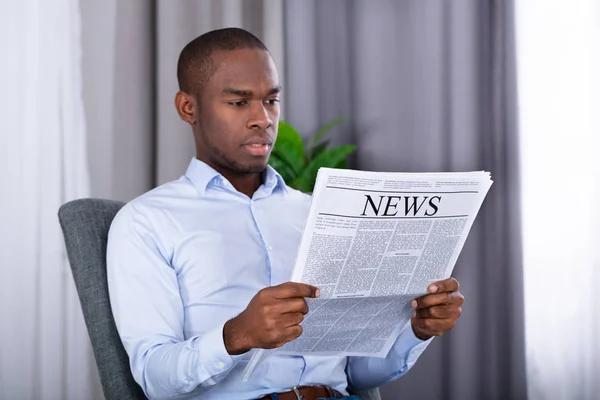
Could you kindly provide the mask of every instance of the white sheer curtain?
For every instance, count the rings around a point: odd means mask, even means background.
[[[41,0],[19,1],[2,0],[0,4],[0,167],[0,267],[0,398],[26,400],[92,399],[101,398],[86,330],[65,255],[63,242],[57,218],[57,210],[61,204],[71,199],[89,195],[85,145],[85,124],[81,94],[80,39],[80,22],[78,0]]]
[[[523,183],[524,264],[525,270],[526,328],[529,393],[530,399],[597,399],[600,392],[600,347],[598,337],[600,329],[600,309],[598,295],[600,284],[600,127],[600,3],[596,0],[529,0],[517,2],[517,31]]]

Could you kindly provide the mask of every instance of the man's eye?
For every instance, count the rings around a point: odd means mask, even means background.
[[[240,107],[246,105],[247,103],[247,101],[244,100],[242,101],[229,102],[231,103],[229,104],[237,107]]]
[[[267,103],[271,105],[273,105],[277,103],[279,103],[280,100],[276,98],[275,99],[271,99],[267,100]]]

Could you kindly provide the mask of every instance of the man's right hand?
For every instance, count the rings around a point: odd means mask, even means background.
[[[223,332],[224,341],[226,349],[230,355],[242,354],[253,348],[271,349],[279,347],[286,343],[299,337],[302,333],[302,328],[299,324],[303,321],[304,315],[308,313],[308,308],[305,298],[319,298],[319,289],[306,284],[294,282],[287,282],[279,285],[265,288],[257,293],[243,312],[225,324]]]

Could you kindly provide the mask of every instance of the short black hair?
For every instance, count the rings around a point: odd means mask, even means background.
[[[251,33],[241,28],[225,28],[207,32],[193,40],[184,47],[179,56],[177,67],[177,76],[180,90],[190,94],[199,94],[210,77],[214,72],[215,67],[211,57],[214,52],[219,51],[228,51],[242,49],[260,49],[268,52],[267,48],[262,41]]]

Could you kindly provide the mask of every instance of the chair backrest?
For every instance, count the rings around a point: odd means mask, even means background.
[[[130,370],[128,358],[117,331],[110,305],[107,282],[106,253],[107,237],[111,222],[124,203],[115,201],[96,199],[80,199],[64,204],[57,213],[63,233],[68,257],[98,369],[105,398],[109,400],[129,400],[146,399],[141,387],[135,382]]]

